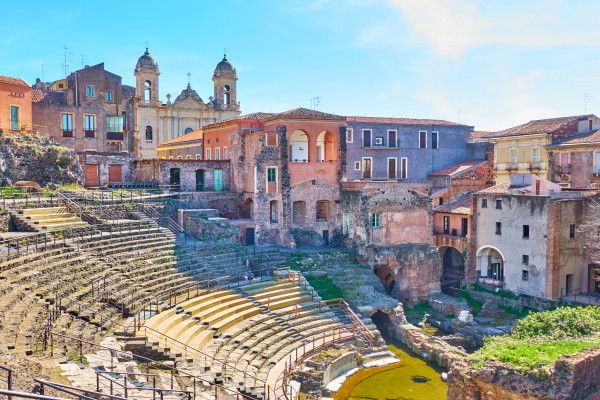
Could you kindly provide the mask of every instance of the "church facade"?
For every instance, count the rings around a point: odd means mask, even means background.
[[[187,133],[201,129],[205,125],[221,122],[236,117],[240,115],[240,105],[237,99],[237,72],[225,56],[217,65],[213,74],[214,93],[206,103],[189,84],[172,102],[169,94],[166,103],[162,103],[159,96],[159,80],[160,72],[158,64],[146,49],[145,53],[139,58],[135,68],[136,90],[133,100],[134,127],[133,142],[133,152],[137,158],[148,159],[157,158],[157,146]]]

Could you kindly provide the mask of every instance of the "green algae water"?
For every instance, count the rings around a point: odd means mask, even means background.
[[[349,377],[340,389],[334,396],[334,400],[419,400],[423,399],[430,400],[441,400],[447,398],[447,384],[441,380],[440,373],[424,361],[402,349],[393,345],[387,347],[400,358],[400,362],[386,366],[370,368],[361,370]]]

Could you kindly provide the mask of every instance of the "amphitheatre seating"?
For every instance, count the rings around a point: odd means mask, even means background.
[[[174,307],[168,308],[148,319],[145,324],[148,329],[139,330],[137,335],[146,337],[153,348],[176,359],[192,362],[198,367],[211,370],[215,377],[227,376],[229,382],[247,390],[261,390],[271,368],[296,348],[302,347],[303,343],[329,335],[335,330],[343,329],[343,325],[333,312],[295,281],[287,279],[248,284],[235,289],[206,290]]]
[[[27,226],[34,231],[47,231],[74,228],[88,225],[87,223],[64,207],[45,207],[41,208],[30,208],[22,209],[17,211],[17,218],[19,218],[21,223]]]

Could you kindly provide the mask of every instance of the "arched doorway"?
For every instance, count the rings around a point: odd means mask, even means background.
[[[379,265],[375,266],[374,271],[384,286],[388,294],[392,295],[396,284],[395,277],[393,271],[391,267],[385,264],[386,265]]]
[[[498,286],[502,286],[504,282],[504,270],[505,258],[501,252],[497,248],[490,246],[480,248],[477,252],[477,268],[480,272],[480,276],[486,283]]]
[[[296,130],[290,135],[289,144],[289,157],[290,161],[295,162],[306,162],[309,160],[308,145],[308,136],[304,131],[300,130]]]
[[[456,294],[456,293],[465,277],[465,259],[462,253],[453,247],[443,247],[439,249],[442,261],[441,288],[442,292],[451,295]]]
[[[321,132],[317,138],[317,161],[322,162],[327,161],[331,161],[336,159],[334,149],[334,142],[333,133],[326,131]]]

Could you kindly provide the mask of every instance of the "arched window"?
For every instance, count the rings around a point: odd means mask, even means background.
[[[321,132],[317,138],[317,161],[323,162],[324,161],[331,161],[336,159],[335,155],[333,133],[326,131]]]
[[[151,100],[151,82],[148,80],[147,79],[144,83],[144,101],[145,103],[149,103]]]
[[[295,162],[307,162],[309,157],[308,148],[308,136],[304,131],[300,130],[295,130],[290,136],[289,142],[290,142],[289,149],[290,147],[289,153],[290,161]]]
[[[184,134],[187,134],[193,132],[193,129],[191,127],[187,127],[184,131]]]
[[[231,98],[230,87],[229,85],[224,85],[223,90],[223,101],[225,105],[230,105]]]
[[[153,140],[153,131],[151,126],[146,126],[145,132],[145,136],[146,140],[151,141]]]

